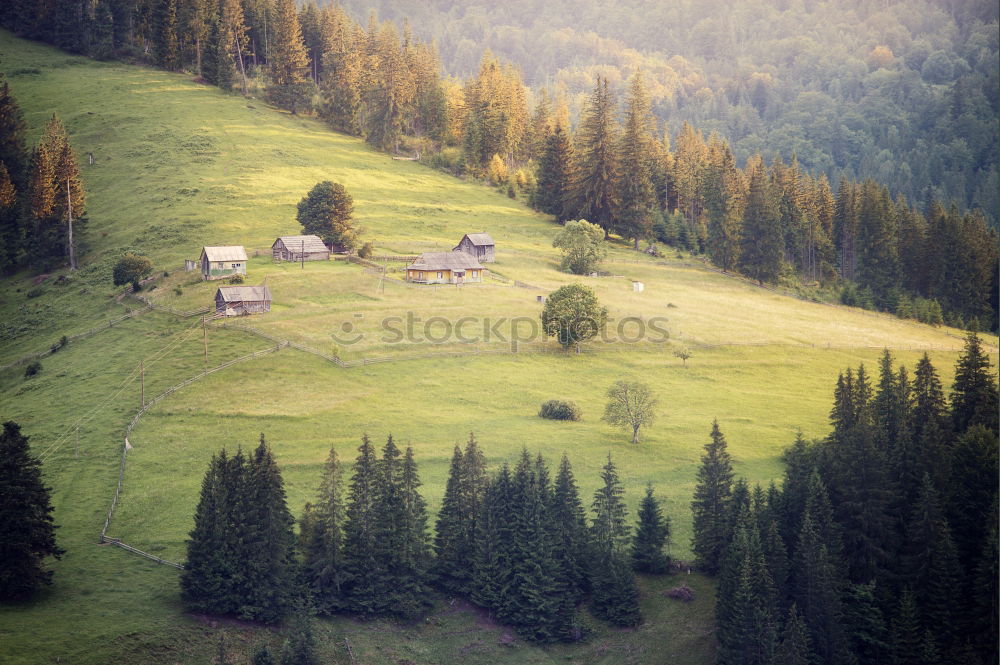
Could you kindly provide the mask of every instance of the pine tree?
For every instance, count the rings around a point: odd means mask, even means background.
[[[692,503],[693,519],[693,535],[692,547],[702,566],[710,575],[718,572],[723,552],[730,535],[728,530],[727,517],[731,504],[733,476],[731,458],[728,452],[725,439],[718,426],[717,421],[713,421],[711,436],[712,440],[705,447],[698,473],[698,479]]]
[[[951,402],[953,425],[956,432],[960,434],[973,425],[982,425],[996,433],[1000,432],[998,422],[999,412],[997,383],[988,356],[983,349],[980,338],[975,331],[971,331],[966,335],[965,347],[956,367],[954,383],[951,394]]]
[[[18,197],[18,192],[4,163],[0,160],[0,274],[6,273],[21,262],[21,250],[24,241]]]
[[[67,231],[66,242],[71,270],[77,270],[75,229],[79,233],[81,218],[85,213],[85,194],[75,154],[61,122],[54,116],[52,123],[53,131],[59,133],[58,142],[53,141],[52,145],[59,145],[58,151],[53,151],[56,156],[54,170],[55,188],[57,192],[53,213],[60,222],[65,223]]]
[[[291,633],[284,643],[281,658],[281,665],[319,665],[319,659],[316,653],[316,643],[309,617],[304,615],[300,615],[295,617],[291,627]]]
[[[634,569],[639,572],[661,574],[669,570],[670,558],[663,551],[665,546],[668,542],[670,534],[670,519],[662,514],[659,502],[655,497],[651,483],[647,487],[645,495],[639,509],[637,526],[632,545],[632,564]]]
[[[594,515],[590,531],[593,544],[599,552],[624,551],[628,544],[630,527],[626,524],[627,512],[623,497],[624,493],[616,468],[609,454],[601,473],[602,484],[595,492],[592,507]]]
[[[29,164],[29,157],[26,145],[26,125],[24,121],[22,112],[10,90],[8,82],[0,75],[0,162],[5,165],[15,186],[20,190],[26,183]]]
[[[322,610],[329,612],[337,610],[341,605],[342,584],[344,577],[344,553],[343,549],[345,512],[343,493],[343,473],[335,449],[331,449],[325,464],[317,503],[314,509],[314,526],[305,547],[304,564],[312,586],[314,597]],[[306,521],[303,517],[302,531],[306,530]]]
[[[468,559],[463,555],[462,546],[468,544],[463,542],[463,521],[469,517],[463,511],[461,496],[464,489],[463,466],[463,455],[460,447],[456,445],[453,452],[444,496],[435,529],[435,572],[438,586],[452,593],[458,593],[464,591],[462,579],[468,569],[467,564]]]
[[[477,604],[494,610],[505,605],[512,575],[512,565],[510,551],[512,540],[509,516],[512,509],[512,491],[510,471],[505,463],[487,486],[476,523],[476,551],[473,563],[472,598]]]
[[[352,613],[364,616],[373,616],[379,609],[376,585],[377,518],[377,461],[374,449],[366,433],[362,438],[362,444],[358,449],[359,453],[355,461],[349,490],[344,531],[344,565],[345,577],[342,587],[346,606]]]
[[[893,665],[921,665],[922,640],[917,607],[915,598],[911,589],[907,586],[901,595],[898,610],[892,622],[891,637],[891,657]]]
[[[320,90],[322,97],[320,115],[333,129],[352,135],[359,135],[361,131],[361,89],[362,67],[359,45],[360,40],[348,24],[350,20],[345,15],[332,30],[330,49],[323,56],[323,76],[320,83]]]
[[[579,639],[583,635],[574,622],[576,607],[590,587],[589,572],[589,536],[584,512],[568,457],[564,454],[555,480],[550,517],[550,522],[553,532],[553,557],[556,563],[557,581],[561,603],[559,610],[562,626],[571,628],[569,633],[560,635],[562,639]]]
[[[232,90],[235,63],[233,57],[231,46],[226,43],[226,34],[220,19],[216,19],[211,22],[209,34],[206,42],[202,59],[202,76],[210,83],[224,90]]]
[[[782,634],[781,643],[777,649],[775,662],[781,665],[808,665],[813,661],[808,632],[796,605],[793,603],[789,610],[788,617]]]
[[[774,586],[779,609],[783,608],[788,605],[785,600],[789,594],[789,586],[790,564],[787,549],[781,535],[777,521],[772,519],[762,535],[762,548],[768,572]]]
[[[410,112],[415,98],[415,89],[413,77],[403,53],[395,28],[390,24],[385,24],[378,32],[372,66],[362,96],[365,106],[365,137],[368,142],[384,150],[397,150],[403,132],[404,120]]]
[[[997,478],[998,474],[998,440],[995,434],[981,426],[974,426],[957,440],[951,456],[951,475],[948,485],[950,492],[947,515],[962,569],[968,571],[974,567],[983,547],[984,525],[989,524],[998,500]]]
[[[777,609],[776,593],[767,568],[756,523],[748,511],[744,511],[735,525],[733,537],[727,548],[719,578],[716,606],[716,620],[720,645],[719,663],[769,663],[773,661],[777,638],[775,613]]]
[[[28,437],[22,434],[19,425],[7,420],[0,435],[0,513],[3,517],[0,528],[0,600],[21,600],[29,597],[44,585],[51,584],[52,572],[44,567],[47,557],[60,558],[64,551],[56,543],[50,495],[50,489],[42,483],[41,463],[29,450]]]
[[[862,662],[876,662],[889,650],[886,641],[886,627],[880,599],[876,598],[876,582],[866,584],[848,584],[843,595],[843,624],[849,640],[852,652]]]
[[[652,230],[652,214],[656,201],[652,178],[653,172],[653,150],[655,121],[652,116],[650,103],[641,72],[637,72],[632,78],[625,110],[624,125],[619,149],[621,169],[620,180],[620,219],[615,229],[623,238],[631,238],[637,252],[641,239],[650,237]]]
[[[565,214],[564,210],[573,176],[572,170],[574,161],[573,145],[561,126],[556,126],[552,133],[545,137],[544,144],[539,160],[537,185],[531,200],[531,205],[541,212],[555,216],[558,221],[563,222],[571,217]]]
[[[266,645],[262,644],[255,650],[251,661],[251,665],[277,665],[271,652]]]
[[[714,134],[709,138],[707,159],[702,173],[700,187],[708,222],[708,250],[713,263],[725,271],[735,271],[739,265],[741,250],[741,232],[745,185],[735,165],[735,159],[728,144]]]
[[[740,266],[743,273],[761,283],[775,281],[781,273],[783,241],[775,196],[762,165],[751,171],[749,178],[749,187],[743,221]]]
[[[861,185],[858,219],[859,282],[871,288],[875,296],[876,304],[879,308],[888,308],[890,304],[890,293],[899,282],[897,226],[891,200],[887,189],[871,181],[867,181]]]
[[[269,55],[270,84],[267,90],[268,97],[279,107],[290,111],[294,114],[308,108],[311,87],[308,82],[308,59],[296,11],[295,0],[276,0]]]
[[[585,109],[575,142],[577,151],[573,171],[573,180],[569,186],[566,211],[569,217],[586,220],[603,228],[607,234],[618,225],[620,210],[620,169],[617,151],[618,141],[618,128],[613,116],[615,104],[606,79],[598,78],[595,88]]]

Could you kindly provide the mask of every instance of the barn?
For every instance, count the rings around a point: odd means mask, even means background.
[[[246,275],[247,255],[243,246],[204,246],[199,260],[203,280],[213,280],[222,279],[237,274]]]
[[[473,256],[479,261],[484,263],[491,262],[495,262],[495,248],[494,241],[487,232],[465,234],[458,245],[452,250],[456,252],[464,252]]]
[[[323,242],[321,238],[315,235],[279,236],[272,245],[272,255],[275,260],[286,261],[308,261],[329,260],[331,251]]]
[[[216,315],[225,316],[237,316],[269,312],[271,303],[271,295],[267,285],[261,286],[224,286],[219,288],[215,296],[216,310]]]
[[[421,254],[413,263],[406,268],[406,280],[410,282],[429,284],[456,284],[482,282],[484,268],[474,256],[461,251],[451,252],[430,252]]]

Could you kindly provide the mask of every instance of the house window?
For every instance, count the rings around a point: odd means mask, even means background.
[[[441,272],[437,272],[437,277],[438,279],[442,279],[443,275],[443,273]]]
[[[238,263],[233,263],[232,266],[233,269],[237,269],[237,268],[241,267],[242,264]]]

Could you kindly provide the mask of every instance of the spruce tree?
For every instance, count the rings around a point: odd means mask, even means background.
[[[8,272],[21,262],[21,250],[24,241],[21,220],[21,207],[18,200],[18,192],[4,163],[0,160],[0,274]]]
[[[638,251],[640,240],[652,236],[652,215],[656,202],[653,180],[653,150],[655,122],[652,116],[650,103],[641,72],[636,72],[630,84],[624,119],[624,125],[619,149],[621,169],[620,182],[621,209],[616,231],[624,238],[632,238],[634,250]]]
[[[156,64],[169,71],[174,71],[180,68],[180,47],[178,41],[178,0],[158,0],[154,16],[155,50]]]
[[[368,75],[362,96],[365,106],[365,137],[368,142],[384,150],[397,150],[403,132],[404,120],[411,111],[415,95],[414,81],[394,27],[385,23],[379,31],[373,47],[372,71]]]
[[[476,547],[476,523],[488,478],[485,472],[485,461],[474,435],[471,433],[464,453],[457,445],[453,454],[442,507],[439,513],[435,534],[434,547],[436,555],[434,570],[438,586],[451,593],[469,593],[473,573],[468,563],[474,558]]]
[[[659,502],[653,494],[653,487],[649,483],[638,513],[638,522],[632,545],[632,564],[634,569],[639,572],[655,574],[661,574],[668,571],[670,563],[670,558],[663,550],[669,539],[670,533],[670,519],[662,514]]]
[[[314,521],[311,536],[305,546],[304,563],[313,590],[313,594],[320,609],[327,612],[334,612],[342,606],[342,586],[345,574],[343,549],[345,513],[343,493],[343,473],[335,449],[331,448],[325,464],[317,503],[314,508]],[[304,517],[302,526],[305,532],[306,522]]]
[[[618,155],[618,128],[614,118],[614,101],[606,80],[598,76],[594,91],[585,108],[576,139],[576,158],[573,168],[573,178],[568,193],[566,213],[573,218],[584,219],[603,228],[607,234],[618,225],[620,210],[620,169]]]
[[[731,505],[733,477],[732,460],[728,452],[725,439],[718,426],[717,421],[713,421],[710,443],[706,444],[699,468],[692,506],[693,518],[693,534],[692,547],[703,569],[711,575],[718,572],[723,552],[730,535],[727,523],[727,516]]]
[[[974,426],[957,440],[951,456],[951,476],[948,486],[950,492],[947,515],[959,556],[962,569],[968,571],[973,569],[982,550],[985,533],[984,525],[989,524],[998,500],[998,439],[994,433],[981,426]]]
[[[961,434],[974,425],[982,425],[995,433],[1000,433],[998,423],[999,411],[997,382],[988,357],[976,332],[971,330],[966,337],[964,349],[956,367],[954,383],[951,394],[951,404],[953,423],[956,433]]]
[[[774,282],[780,274],[782,263],[783,240],[778,218],[777,201],[762,164],[752,170],[749,177],[749,187],[742,228],[742,238],[740,258],[740,268],[743,273],[762,284],[766,282]]]
[[[735,165],[735,159],[728,144],[713,134],[709,139],[707,160],[701,176],[701,190],[708,222],[708,250],[713,263],[725,271],[734,271],[738,268],[741,251],[742,210],[745,184]]]
[[[308,72],[308,60],[294,0],[276,0],[269,52],[269,64],[270,84],[267,90],[268,97],[279,107],[295,113],[308,108],[310,86],[307,78]]]
[[[358,449],[359,453],[355,461],[349,489],[344,530],[344,568],[345,576],[342,587],[346,608],[354,614],[369,616],[376,614],[380,606],[376,588],[377,512],[378,480],[377,457],[366,433]]]
[[[25,185],[29,163],[29,156],[26,146],[26,125],[23,118],[23,114],[4,77],[0,74],[0,162],[5,165],[15,186],[20,189]]]
[[[590,530],[592,543],[598,552],[624,551],[628,544],[630,527],[626,524],[627,510],[623,499],[624,491],[615,466],[609,454],[601,473],[602,485],[595,491],[592,509],[594,514]]]
[[[616,468],[609,454],[601,475],[603,483],[595,493],[592,508],[594,514],[590,530],[591,540],[594,550],[591,574],[592,610],[597,617],[620,626],[630,626],[638,624],[641,620],[638,602],[638,592],[633,571],[627,559],[626,548],[628,544],[629,528],[626,522],[627,512],[623,498],[624,491],[619,480]]]
[[[794,602],[789,610],[788,616],[782,635],[781,642],[777,649],[775,661],[781,665],[808,665],[814,660],[811,652],[808,631]]]
[[[561,605],[559,609],[561,626],[570,630],[560,635],[561,639],[580,639],[582,633],[575,622],[576,606],[590,588],[589,569],[590,544],[585,515],[568,457],[564,454],[555,480],[550,517],[550,522],[553,533],[553,555],[556,565],[557,585]]]
[[[46,569],[45,562],[48,557],[60,558],[64,551],[56,543],[50,495],[50,489],[43,484],[40,461],[30,452],[28,437],[22,434],[19,425],[7,420],[0,435],[0,514],[3,518],[0,522],[0,600],[21,600],[29,597],[44,585],[51,584],[52,571]]]
[[[885,620],[881,606],[886,601],[876,597],[876,582],[864,584],[847,584],[843,596],[843,626],[849,640],[852,651],[860,662],[875,662],[888,651]]]
[[[892,623],[891,634],[891,658],[894,665],[921,665],[922,630],[920,630],[918,609],[915,598],[911,588],[907,587],[903,591],[899,602],[898,609]]]
[[[557,125],[553,131],[544,138],[544,143],[539,160],[537,180],[537,185],[531,197],[531,205],[541,212],[555,216],[560,223],[572,218],[565,213],[566,202],[569,196],[569,188],[573,178],[574,151],[571,141],[561,125]]]
[[[476,523],[476,550],[473,562],[472,598],[477,604],[495,611],[506,604],[512,573],[511,548],[512,544],[511,526],[509,519],[512,508],[512,485],[509,467],[505,463],[487,486]]]
[[[361,82],[363,74],[363,67],[355,36],[351,34],[351,30],[344,25],[333,37],[333,42],[329,51],[323,57],[323,75],[320,85],[322,103],[319,111],[320,115],[334,130],[355,136],[361,133]]]

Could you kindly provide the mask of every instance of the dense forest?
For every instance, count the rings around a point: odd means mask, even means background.
[[[998,113],[998,6],[989,0],[910,1],[826,0],[657,2],[581,0],[527,1],[504,3],[429,1],[344,0],[343,5],[360,21],[372,10],[394,21],[408,20],[418,36],[435,41],[446,71],[459,77],[475,74],[483,47],[519,66],[529,87],[565,89],[574,111],[580,110],[598,75],[608,80],[613,92],[624,94],[629,77],[640,68],[648,76],[654,113],[661,124],[674,132],[684,120],[728,139],[739,165],[758,152],[767,160],[795,155],[807,171],[825,174],[830,181],[872,179],[922,205],[934,198],[986,211],[995,226],[1000,205],[995,120]]]
[[[994,371],[977,335],[968,335],[949,400],[926,353],[912,375],[885,351],[874,383],[863,365],[838,376],[830,418],[832,430],[826,438],[809,443],[800,437],[786,452],[783,484],[750,488],[743,479],[735,480],[725,439],[716,424],[705,450],[692,505],[695,531],[693,547],[705,571],[718,575],[717,621],[720,665],[781,662],[822,664],[877,663],[993,665],[997,662],[997,512],[998,490],[997,389]]]

